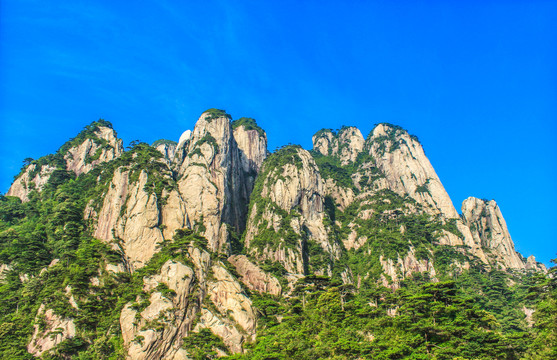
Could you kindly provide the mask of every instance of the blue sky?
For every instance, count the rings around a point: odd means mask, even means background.
[[[0,192],[6,191],[26,156],[36,158],[51,153],[89,123],[101,117],[112,122],[125,143],[137,139],[151,143],[160,138],[177,139],[184,130],[191,129],[202,111],[212,107],[226,109],[234,118],[253,116],[268,133],[270,150],[290,142],[311,148],[311,135],[320,129],[356,125],[366,136],[376,123],[389,122],[400,125],[417,135],[457,209],[469,195],[498,201],[518,250],[525,256],[533,254],[546,264],[557,255],[557,232],[554,219],[557,189],[557,1],[351,1],[342,3],[337,1],[54,1],[2,0],[0,6]]]

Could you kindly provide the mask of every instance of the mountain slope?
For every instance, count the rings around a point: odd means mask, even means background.
[[[209,109],[200,116],[192,132],[186,130],[177,144],[164,139],[153,144],[136,143],[126,152],[109,122],[96,121],[53,154],[31,162],[19,174],[6,196],[0,197],[0,285],[1,289],[0,354],[8,358],[70,358],[197,359],[228,355],[232,358],[260,358],[269,348],[275,358],[401,358],[434,353],[439,359],[465,354],[470,357],[514,358],[526,353],[527,341],[520,343],[511,333],[533,340],[535,334],[527,325],[536,301],[526,297],[529,287],[546,276],[544,266],[517,253],[497,203],[468,198],[459,216],[416,137],[395,125],[378,124],[365,140],[356,127],[319,131],[313,138],[313,151],[290,145],[268,155],[266,134],[251,117],[233,121],[224,110]]]

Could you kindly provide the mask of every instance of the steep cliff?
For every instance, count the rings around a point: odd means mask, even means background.
[[[14,196],[20,198],[23,202],[29,201],[29,194],[34,190],[40,192],[47,183],[52,173],[57,167],[46,164],[42,165],[33,163],[26,167],[22,174],[17,177],[6,194],[8,196]]]
[[[340,161],[341,165],[346,165],[355,161],[359,153],[361,153],[364,148],[365,141],[359,129],[355,127],[348,127],[346,126],[341,128],[337,133],[329,129],[324,129],[315,134],[312,138],[313,144],[313,149],[325,156],[330,156],[337,157]]]
[[[543,270],[542,265],[538,265],[533,257],[527,260],[515,251],[514,244],[512,240],[505,221],[498,205],[494,200],[489,201],[470,197],[462,203],[462,213],[464,221],[469,227],[476,242],[481,244],[488,258],[490,263],[499,268],[506,269],[526,269],[526,268]]]
[[[46,156],[32,162],[23,169],[21,173],[15,180],[6,195],[19,197],[23,201],[28,201],[30,193],[35,190],[40,192],[49,181],[52,174],[56,171],[64,170],[71,171],[77,176],[88,172],[100,164],[110,161],[120,156],[123,152],[123,148],[122,141],[117,136],[110,123],[101,119],[89,125],[74,138],[66,143],[58,150],[56,154]]]
[[[120,316],[120,324],[124,341],[130,359],[188,359],[194,349],[188,347],[183,338],[194,336],[203,329],[207,329],[222,340],[224,345],[221,351],[235,353],[243,351],[241,345],[245,340],[253,340],[255,334],[256,316],[250,300],[244,293],[242,288],[221,262],[213,260],[207,251],[189,244],[179,259],[166,261],[155,274],[143,278],[143,288],[136,300],[125,305]]]
[[[211,109],[201,115],[188,142],[183,162],[178,165],[178,187],[184,201],[189,220],[209,241],[210,248],[214,251],[229,253],[230,239],[233,233],[240,234],[244,229],[247,206],[258,165],[266,155],[266,137],[264,133],[250,137],[250,131],[239,125],[236,132],[244,148],[239,148],[235,138],[229,115],[221,110]]]
[[[204,113],[197,122],[193,133],[186,131],[182,136],[178,145],[167,141],[159,141],[152,144],[158,153],[141,144],[135,148],[121,161],[122,165],[114,169],[110,182],[103,194],[103,205],[91,212],[90,218],[96,218],[95,233],[96,237],[113,243],[123,251],[131,270],[142,266],[152,257],[161,241],[172,237],[177,229],[188,228],[196,229],[208,239],[210,249],[228,254],[232,241],[243,231],[248,201],[257,173],[266,154],[266,136],[262,128],[253,129],[255,121],[236,123],[234,133],[228,114],[214,109]],[[243,145],[238,146],[237,140]]]
[[[340,256],[340,246],[328,236],[331,229],[324,207],[323,181],[319,174],[317,166],[308,152],[297,146],[284,147],[265,161],[253,192],[244,240],[246,248],[258,258],[280,263],[290,273],[305,274],[309,271],[319,273],[329,273],[329,261]]]
[[[382,171],[388,183],[389,189],[403,196],[407,194],[421,204],[428,213],[435,214],[442,214],[445,218],[455,219],[459,218],[451,200],[441,183],[435,171],[426,156],[421,145],[415,137],[411,136],[404,130],[398,127],[387,124],[379,124],[373,130],[366,141],[366,146],[376,162],[377,167]]]
[[[174,158],[178,144],[175,141],[163,139],[161,139],[156,141],[150,146],[152,146],[159,151],[168,162],[171,163]]]

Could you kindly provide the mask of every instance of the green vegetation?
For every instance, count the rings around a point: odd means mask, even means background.
[[[194,155],[203,156],[202,152],[201,151],[201,146],[206,143],[212,146],[215,154],[219,151],[219,147],[217,143],[215,138],[209,133],[206,133],[202,138],[195,143],[193,149],[188,155],[189,157],[193,157]]]
[[[406,281],[403,287],[395,291],[378,286],[373,286],[357,290],[354,286],[343,284],[325,277],[310,276],[299,281],[292,297],[283,299],[263,298],[254,302],[261,310],[257,341],[247,346],[247,354],[231,356],[230,359],[454,359],[518,359],[525,349],[523,336],[504,332],[496,318],[459,290],[458,284],[453,281],[431,283],[419,279]]]
[[[215,119],[222,117],[224,117],[230,120],[232,119],[231,115],[227,113],[226,112],[225,110],[215,109],[217,108],[212,108],[203,112],[203,114],[209,114],[206,118],[207,121],[210,122]]]
[[[71,139],[63,145],[58,151],[61,155],[65,155],[70,148],[80,145],[84,140],[90,139],[97,144],[101,146],[107,146],[108,142],[104,139],[98,137],[96,134],[100,127],[106,127],[112,129],[112,124],[104,119],[100,119],[92,123],[84,128],[75,138]]]
[[[174,145],[175,147],[178,143],[176,141],[164,139],[160,139],[158,140],[157,140],[150,146],[155,147],[156,147],[160,145],[166,145],[170,146]]]
[[[312,151],[311,153],[315,161],[319,168],[320,175],[325,179],[333,179],[340,186],[351,189],[357,192],[357,189],[354,185],[351,177],[350,168],[348,167],[343,167],[338,159],[331,156],[324,156],[319,153]]]
[[[385,177],[376,166],[374,158],[365,150],[358,154],[354,162],[342,165],[339,157],[331,154],[325,156],[313,149],[310,153],[318,166],[320,174],[324,179],[333,179],[338,186],[350,189],[357,194],[362,189],[372,185],[375,180]],[[323,136],[328,132],[332,132],[328,129],[324,129],[313,136]],[[353,178],[357,173],[362,174],[357,185],[354,181]],[[338,153],[341,154],[343,146],[349,146],[343,142],[339,147]],[[350,127],[343,126],[338,132],[340,133]]]
[[[218,354],[216,350],[220,350],[226,353],[227,348],[221,338],[215,335],[208,329],[202,329],[198,332],[192,332],[188,337],[184,338],[184,343],[183,347],[192,355],[194,360],[201,360],[216,359]]]
[[[415,192],[418,193],[430,193],[428,186],[430,179],[427,179],[425,183],[421,185],[417,186]]]
[[[286,210],[270,200],[265,188],[280,180],[289,180],[283,170],[286,165],[302,170],[303,164],[299,146],[286,146],[267,157],[255,183],[249,207],[257,232],[248,250],[244,248],[239,234],[231,233],[232,252],[246,255],[262,269],[279,280],[285,295],[278,297],[245,290],[258,314],[256,341],[244,345],[244,354],[231,354],[223,340],[208,329],[189,330],[182,344],[193,359],[214,359],[221,351],[229,359],[546,359],[557,358],[557,268],[551,268],[549,274],[526,272],[504,272],[488,268],[467,252],[466,246],[438,245],[443,229],[461,237],[456,221],[428,215],[413,198],[400,196],[392,191],[373,189],[373,182],[382,176],[372,157],[362,152],[353,164],[341,165],[337,157],[312,153],[321,175],[358,194],[369,191],[370,195],[358,198],[342,211],[332,196],[325,196],[323,221],[331,243],[341,248],[337,259],[324,250],[301,224],[302,204]],[[147,308],[152,290],[159,292],[167,299],[176,299],[177,293],[162,282],[148,292],[144,286],[144,279],[159,273],[164,263],[170,260],[194,267],[188,250],[192,247],[209,251],[212,260],[222,263],[235,278],[239,276],[224,254],[210,253],[206,238],[199,235],[204,229],[202,217],[193,230],[178,230],[172,240],[167,239],[160,243],[156,254],[140,269],[116,274],[105,269],[107,264],[127,264],[118,240],[111,244],[93,238],[91,223],[82,216],[90,208],[98,210],[116,172],[126,172],[131,185],[145,179],[144,190],[156,197],[159,208],[166,202],[161,193],[177,188],[174,176],[157,150],[145,143],[137,142],[118,159],[98,165],[91,171],[78,177],[64,169],[63,155],[71,147],[88,138],[92,139],[99,126],[112,126],[100,120],[92,124],[55,154],[24,162],[37,165],[34,174],[47,164],[54,169],[42,192],[32,191],[25,203],[14,197],[0,196],[0,265],[9,265],[0,278],[0,359],[33,359],[26,349],[36,325],[43,331],[46,325],[44,317],[36,317],[42,303],[60,317],[72,319],[77,329],[77,335],[60,343],[42,359],[126,359],[120,324],[120,314],[126,303],[139,312]],[[285,264],[269,260],[255,260],[264,249],[276,250],[280,248],[299,251],[305,266],[305,276],[290,289]],[[436,271],[386,275],[383,266],[390,261],[393,265],[411,255],[422,264],[433,265]],[[193,282],[187,310],[195,313],[203,305],[211,311],[218,312],[198,283]],[[241,118],[233,126],[257,127],[251,118]],[[216,140],[207,134],[197,145],[210,144],[218,151]],[[155,319],[144,326],[159,332],[165,325]],[[279,217],[277,229],[264,218],[268,212]],[[359,245],[348,249],[342,244],[352,235]],[[209,117],[229,116],[223,110],[210,109]],[[535,309],[530,328],[523,309]],[[428,191],[427,182],[415,191]],[[141,343],[146,339],[138,335],[133,341]],[[70,304],[70,293],[77,306]]]
[[[241,126],[242,126],[247,130],[256,130],[261,137],[266,136],[265,132],[262,128],[258,126],[255,119],[246,117],[242,117],[232,122],[232,128],[235,129]]]
[[[528,297],[531,301],[536,302],[535,307],[533,333],[533,340],[529,345],[527,354],[525,358],[530,359],[537,360],[557,358],[557,266],[550,268],[548,276],[537,274],[532,280],[532,285],[529,289]],[[553,259],[551,263],[557,264],[557,259]]]

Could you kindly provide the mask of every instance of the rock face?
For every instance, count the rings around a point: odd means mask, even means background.
[[[29,195],[31,191],[36,190],[40,192],[49,180],[50,176],[56,167],[48,165],[41,166],[34,164],[30,164],[25,170],[14,182],[6,194],[8,196],[12,196],[19,197],[24,202],[29,201]]]
[[[97,126],[96,129],[92,130],[90,135],[80,143],[68,149],[64,156],[66,163],[66,169],[73,172],[78,175],[88,172],[100,163],[106,162],[114,159],[120,156],[123,152],[122,140],[118,139],[115,132],[112,128],[104,126]]]
[[[244,181],[243,179],[244,187],[242,188],[243,196],[249,203],[249,196],[252,192],[256,177],[260,170],[264,160],[267,155],[267,138],[265,132],[259,128],[255,129],[249,129],[244,126],[234,126],[233,136],[238,146],[239,156],[239,160],[243,173]]]
[[[206,112],[200,117],[188,142],[183,161],[178,167],[179,171],[178,187],[184,201],[189,220],[193,226],[198,228],[209,241],[209,245],[212,250],[227,253],[229,249],[229,242],[230,230],[240,234],[244,228],[246,212],[250,193],[253,186],[254,172],[244,172],[244,166],[247,162],[249,170],[256,169],[261,160],[266,154],[266,137],[242,137],[243,129],[237,129],[237,133],[244,147],[244,151],[241,151],[235,139],[229,117],[225,114]],[[254,140],[256,144],[250,144],[250,139]]]
[[[449,197],[425,154],[421,145],[416,139],[400,128],[385,124],[379,124],[372,132],[365,143],[369,148],[369,152],[374,158],[378,167],[385,176],[390,189],[401,195],[409,195],[425,207],[426,211],[432,214],[441,214],[447,218],[459,219],[459,217]]]
[[[264,131],[248,130],[238,125],[233,133],[229,117],[225,114],[208,111],[200,117],[193,132],[184,133],[173,155],[166,141],[155,142],[156,148],[164,154],[162,159],[153,158],[149,160],[158,171],[155,175],[136,170],[132,156],[131,164],[116,169],[104,197],[103,205],[98,212],[95,237],[108,241],[116,241],[116,245],[125,253],[129,269],[133,271],[144,265],[157,250],[157,246],[164,238],[171,239],[177,229],[188,228],[196,229],[208,239],[210,250],[228,253],[231,233],[239,234],[244,230],[247,206],[257,173],[266,154],[266,137]],[[158,178],[167,184],[159,195],[146,191],[146,186]],[[243,146],[237,146],[236,136]]]
[[[28,201],[29,193],[34,190],[41,191],[47,183],[52,173],[56,170],[65,169],[73,172],[78,176],[89,171],[101,163],[110,161],[120,156],[123,152],[122,141],[116,137],[116,134],[109,123],[104,122],[95,122],[88,126],[74,139],[68,142],[61,147],[56,155],[52,156],[49,163],[43,164],[47,161],[45,157],[28,165],[21,175],[15,180],[6,195],[19,197],[24,202]]]
[[[462,212],[465,223],[470,229],[475,240],[485,249],[489,259],[492,264],[503,269],[525,269],[527,264],[519,254],[514,250],[514,244],[508,231],[506,223],[500,210],[496,202],[492,200],[490,201],[470,197],[462,203]],[[535,263],[535,259],[531,259],[529,267],[533,267]]]
[[[167,140],[159,140],[152,144],[152,146],[156,149],[163,155],[164,159],[168,161],[169,165],[171,163],[174,158],[178,144],[174,142]]]
[[[230,263],[234,265],[238,274],[241,276],[241,280],[250,290],[257,291],[261,293],[268,293],[276,296],[280,295],[282,290],[279,281],[273,276],[262,271],[258,266],[251,262],[249,260],[245,255],[234,255],[229,258]]]
[[[328,179],[324,181],[324,190],[325,194],[331,197],[337,205],[342,212],[355,200],[356,196],[351,188],[348,188],[340,186],[332,179]]]
[[[163,239],[163,234],[159,227],[160,215],[156,195],[147,193],[144,189],[148,179],[146,171],[140,171],[138,179],[134,181],[130,179],[130,171],[119,167],[115,172],[98,217],[97,227],[94,236],[105,241],[117,241],[117,247],[121,247],[125,255],[128,268],[133,270],[143,266],[152,256],[156,251],[156,247]]]
[[[331,156],[338,157],[343,166],[355,161],[359,153],[361,153],[364,147],[365,142],[360,130],[355,127],[343,127],[336,133],[335,133],[329,129],[324,129],[317,133],[312,137],[313,145],[313,149],[325,156]]]
[[[241,125],[234,128],[233,136],[237,143],[240,154],[241,165],[245,173],[257,174],[258,173],[267,154],[267,139],[264,131],[256,129],[246,129],[246,127]]]
[[[207,252],[190,246],[188,253],[192,261],[190,266],[170,259],[163,265],[159,273],[153,276],[144,278],[143,296],[148,299],[148,305],[139,311],[136,306],[143,300],[139,297],[135,304],[128,303],[121,312],[120,321],[124,342],[128,350],[128,358],[133,360],[150,359],[188,359],[188,352],[183,347],[183,338],[203,328],[210,329],[212,333],[222,338],[229,351],[235,353],[243,351],[241,345],[246,339],[251,340],[255,335],[256,318],[251,302],[243,292],[240,285],[219,262],[214,263]],[[207,277],[212,273],[212,279]]]
[[[186,359],[187,355],[181,347],[181,340],[190,331],[197,307],[196,298],[193,302],[187,297],[195,291],[195,273],[191,268],[181,263],[169,260],[162,267],[159,274],[144,279],[144,291],[149,300],[149,305],[140,312],[134,309],[133,304],[127,304],[121,312],[120,321],[124,342],[128,348],[129,359]],[[161,289],[171,289],[164,294],[160,290],[160,284],[164,284]]]
[[[281,263],[289,273],[305,274],[312,266],[305,254],[307,248],[311,247],[324,258],[338,257],[340,253],[340,246],[328,236],[329,229],[325,225],[324,198],[323,181],[319,174],[318,168],[310,154],[305,150],[298,147],[287,147],[275,154],[265,164],[256,185],[250,206],[250,211],[245,234],[245,246],[257,257]],[[329,269],[321,268],[312,270],[323,273]]]
[[[420,273],[427,272],[432,279],[435,280],[436,272],[432,262],[425,259],[416,259],[414,248],[411,248],[407,255],[403,259],[399,258],[396,262],[391,259],[380,258],[380,262],[382,266],[384,274],[390,277],[390,281],[383,280],[383,285],[387,287],[398,288],[400,279],[411,277],[413,273]]]
[[[530,255],[527,259],[525,268],[528,270],[540,271],[541,272],[547,273],[548,270],[544,264],[540,263],[538,263],[533,255]]]
[[[44,304],[41,304],[37,314],[37,318],[35,321],[33,336],[27,347],[28,352],[35,356],[39,356],[52,349],[63,341],[72,338],[76,336],[76,328],[72,319],[65,319],[55,314],[52,309],[45,309]],[[44,326],[41,330],[38,324],[38,319],[42,319]]]

